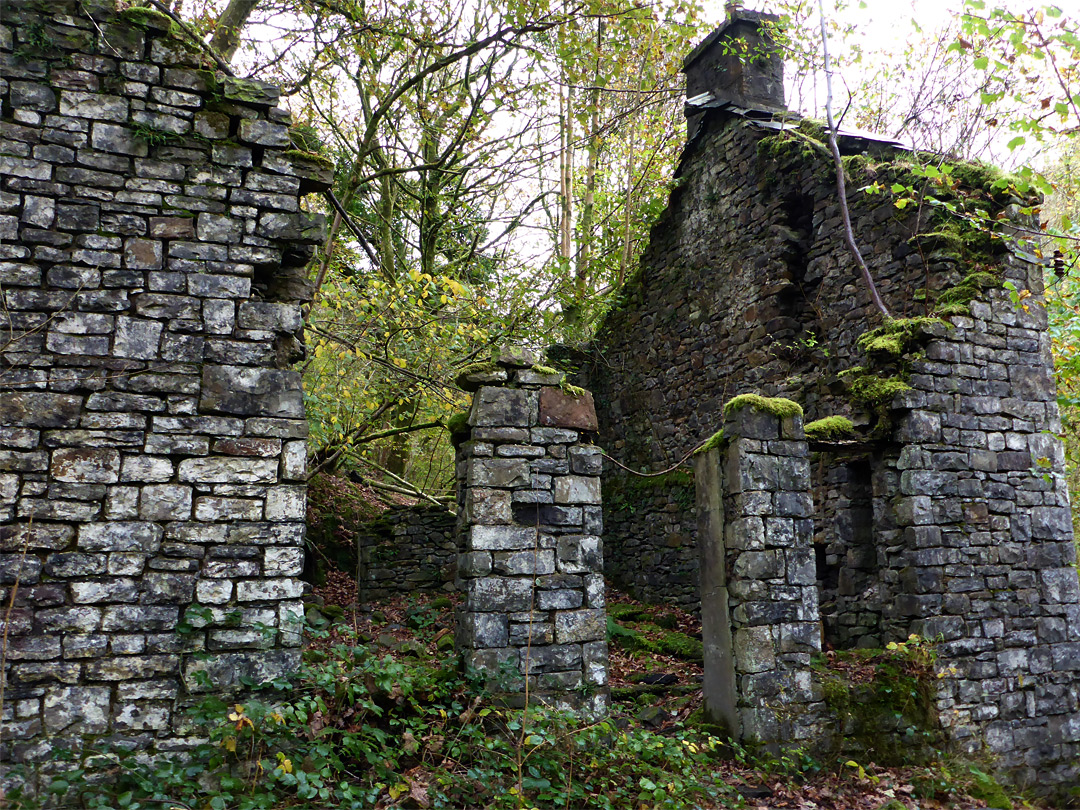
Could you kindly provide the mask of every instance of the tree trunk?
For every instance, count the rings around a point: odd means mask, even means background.
[[[230,62],[235,54],[240,42],[240,34],[250,15],[261,0],[230,0],[227,6],[218,19],[214,34],[210,42],[210,47],[220,55],[225,62]]]
[[[582,307],[586,298],[594,237],[595,194],[599,146],[599,124],[601,48],[604,28],[603,20],[597,20],[596,58],[592,89],[589,96],[590,120],[586,165],[585,190],[583,199],[575,284],[575,295],[577,304]]]

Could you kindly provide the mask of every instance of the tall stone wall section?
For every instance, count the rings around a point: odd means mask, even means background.
[[[365,602],[419,590],[453,589],[456,576],[458,549],[456,530],[457,518],[447,507],[422,504],[418,506],[390,508],[376,520],[359,528],[357,532],[357,544],[359,555],[358,581],[360,600]]]
[[[669,208],[655,227],[641,269],[597,334],[594,358],[578,378],[596,393],[601,441],[621,462],[642,471],[667,469],[713,432],[723,402],[749,392],[791,398],[803,406],[808,421],[837,414],[853,418],[861,439],[844,442],[816,441],[811,487],[817,497],[813,543],[826,640],[838,646],[882,646],[914,632],[940,641],[939,715],[954,745],[967,752],[987,748],[1015,781],[1045,789],[1076,783],[1080,652],[1076,636],[1077,574],[1061,447],[1052,433],[1061,429],[1053,389],[1041,265],[1016,239],[987,237],[972,255],[940,236],[955,224],[896,210],[890,195],[849,195],[856,236],[886,304],[896,317],[928,314],[925,302],[946,289],[970,301],[968,314],[950,314],[897,344],[859,349],[857,338],[880,323],[843,239],[828,158],[799,137],[787,138],[737,115],[718,110],[705,113],[698,135],[686,148]],[[664,536],[650,529],[666,516],[645,504],[622,534],[608,536],[608,555],[620,558],[619,571],[641,571],[663,548]],[[860,366],[912,388],[876,411],[856,402],[840,372]],[[1038,229],[973,166],[957,166],[960,199],[982,199],[1008,223]],[[849,179],[891,178],[899,169],[888,146],[848,161]],[[1026,295],[1015,302],[1001,285],[1007,280]],[[874,147],[847,141],[841,149]]]
[[[822,734],[823,705],[811,677],[811,656],[822,651],[812,534],[809,455],[799,416],[781,417],[748,404],[726,412],[721,445],[698,455],[694,462],[698,473],[698,503],[702,518],[702,619],[706,653],[704,698],[707,713],[737,738],[773,749],[815,745]]]
[[[531,358],[510,352],[488,370],[466,376],[462,383],[476,390],[469,416],[470,435],[458,445],[457,462],[460,543],[462,550],[458,570],[465,601],[458,614],[458,644],[465,666],[485,674],[491,686],[517,704],[529,699],[598,716],[607,711],[608,699],[605,590],[602,572],[601,454],[591,442],[597,423],[589,392],[561,390],[562,375],[531,367]]]
[[[989,291],[986,302],[972,302],[971,317],[950,317],[951,327],[930,327],[924,352],[911,356],[910,390],[894,400],[898,453],[883,460],[875,505],[882,597],[880,616],[885,637],[902,639],[909,631],[940,641],[939,714],[954,741],[966,751],[989,750],[1020,784],[1080,784],[1080,593],[1062,444],[1055,434],[1060,430],[1039,268],[1024,261],[1006,264],[1006,275],[1018,288],[1035,292],[1027,306],[1014,304],[1006,290]]]
[[[829,414],[852,412],[835,375],[864,361],[855,343],[865,329],[880,322],[846,246],[836,235],[843,228],[829,161],[793,136],[780,147],[777,133],[721,111],[710,111],[682,157],[669,207],[654,227],[637,276],[629,282],[595,338],[594,361],[585,366],[577,380],[595,393],[604,447],[621,462],[645,473],[669,468],[713,432],[722,419],[721,406],[735,395],[751,392],[795,399],[805,408],[807,422]],[[884,299],[896,317],[925,315],[925,305],[913,294],[931,278],[935,288],[955,283],[962,276],[954,260],[931,254],[928,264],[909,241],[919,228],[914,214],[897,211],[890,197],[851,193],[849,200],[855,235]],[[620,559],[623,571],[647,571],[650,558],[672,557],[667,532],[655,528],[671,521],[666,504],[646,505],[625,517],[623,531],[609,534],[609,559]],[[617,584],[645,596],[648,591],[616,569],[608,569]],[[871,162],[849,164],[853,186],[872,181],[863,169]],[[688,546],[678,562],[692,567],[695,552]],[[692,514],[682,524],[693,527]]]
[[[288,117],[273,86],[224,76],[154,16],[123,14],[70,2],[26,3],[8,0],[0,29],[0,291],[0,577],[0,601],[14,603],[5,631],[2,761],[41,762],[53,738],[77,746],[82,737],[166,750],[184,745],[180,710],[193,693],[286,674],[299,662],[305,499],[306,431],[299,375],[288,366],[301,355],[303,266],[324,229],[321,219],[301,212],[300,197],[329,186],[330,169],[289,150]]]

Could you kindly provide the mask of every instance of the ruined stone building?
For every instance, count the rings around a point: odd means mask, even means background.
[[[784,111],[780,60],[766,49],[744,63],[731,54],[733,37],[765,45],[760,15],[737,13],[687,59],[689,136],[673,194],[640,267],[587,350],[574,358],[596,402],[532,359],[511,355],[463,378],[476,397],[457,439],[460,506],[456,541],[444,516],[414,514],[387,519],[400,554],[358,549],[362,592],[456,582],[464,592],[457,639],[464,658],[556,703],[602,713],[607,703],[603,573],[638,597],[700,608],[705,628],[706,698],[712,716],[743,741],[804,745],[831,736],[811,664],[823,647],[879,647],[915,634],[936,641],[942,669],[934,708],[954,746],[990,754],[1019,782],[1061,787],[1080,780],[1080,598],[1038,259],[1025,249],[1026,201],[985,167],[958,165],[928,190],[945,202],[1004,215],[1008,239],[969,229],[939,206],[895,206],[891,185],[925,190],[900,145],[853,132],[841,135],[855,235],[895,321],[882,324],[843,241],[835,178],[820,127]],[[303,213],[301,197],[330,188],[332,169],[316,156],[292,149],[275,87],[226,75],[163,16],[143,9],[121,12],[74,0],[7,0],[0,26],[0,602],[5,605],[1,761],[41,762],[52,739],[91,738],[170,752],[188,745],[182,710],[203,691],[286,674],[299,662],[307,435],[298,375],[304,266],[325,235],[321,218]],[[659,476],[643,478],[603,464],[597,445],[625,466]]]
[[[668,469],[723,427],[716,449],[697,455],[692,477],[682,470],[650,480],[605,468],[605,571],[638,597],[701,607],[706,628],[706,700],[737,735],[765,740],[814,739],[818,733],[808,663],[822,647],[880,647],[914,633],[935,641],[943,670],[936,701],[940,721],[961,751],[987,751],[1020,782],[1065,785],[1080,781],[1080,596],[1049,343],[1042,267],[1023,239],[1038,223],[992,169],[960,164],[938,185],[912,175],[910,157],[899,145],[857,133],[841,135],[855,238],[896,321],[884,327],[843,238],[835,175],[820,126],[784,112],[780,58],[759,53],[762,15],[740,11],[687,58],[689,136],[668,208],[655,226],[637,277],[627,285],[585,356],[581,380],[596,396],[601,446],[621,463],[644,472]],[[939,206],[896,207],[892,183],[927,191],[965,211],[983,205],[992,220],[1004,214],[1012,239],[975,231]],[[751,392],[799,403],[810,429],[772,402],[728,401]],[[747,40],[756,58],[740,63],[729,43],[734,36]],[[723,672],[709,673],[710,644]]]

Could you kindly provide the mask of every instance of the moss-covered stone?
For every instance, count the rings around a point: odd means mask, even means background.
[[[724,441],[724,432],[722,428],[713,434],[694,451],[694,455],[701,454],[721,446]]]
[[[807,438],[811,440],[832,440],[851,437],[855,434],[855,429],[851,420],[843,416],[834,415],[813,421],[805,425],[804,432]]]
[[[469,430],[468,419],[469,415],[467,411],[461,411],[453,414],[444,421],[444,426],[452,435],[456,435],[465,433]]]
[[[853,399],[869,406],[881,406],[889,403],[898,394],[911,389],[911,386],[898,377],[881,377],[871,373],[858,376],[852,381],[850,392]]]
[[[831,745],[837,753],[860,761],[871,760],[880,765],[907,765],[923,763],[936,756],[936,748],[942,737],[935,704],[935,678],[931,655],[921,648],[911,650],[904,645],[893,645],[896,650],[846,650],[815,657],[812,666],[812,673],[820,688],[827,711],[832,715],[836,735]]]
[[[770,398],[755,394],[743,394],[733,398],[724,405],[724,411],[725,415],[733,413],[746,408],[751,408],[767,412],[782,419],[803,416],[803,409],[799,404],[791,400],[783,398]]]
[[[933,325],[951,326],[937,317],[914,317],[916,318],[891,319],[881,326],[866,332],[858,339],[857,344],[860,349],[870,355],[887,355],[897,358],[908,352],[924,337]]]
[[[170,31],[175,23],[168,15],[154,8],[139,6],[135,6],[120,11],[118,15],[120,19],[140,27],[157,29],[163,31]]]
[[[317,153],[298,149],[291,149],[284,152],[283,156],[291,160],[303,160],[317,165],[323,168],[333,169],[337,166],[333,160]]]

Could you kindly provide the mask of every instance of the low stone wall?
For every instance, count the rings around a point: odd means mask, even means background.
[[[697,613],[700,606],[694,479],[689,465],[674,472],[654,477],[635,476],[610,465],[603,480],[604,504],[604,523],[609,552],[605,557],[605,574],[614,584],[639,600],[675,604]]]
[[[6,1],[0,31],[0,176],[0,286],[0,602],[15,605],[6,624],[1,762],[43,762],[55,737],[78,749],[82,741],[166,750],[188,743],[181,706],[199,691],[281,676],[299,664],[307,433],[299,374],[288,366],[301,356],[303,267],[324,231],[322,219],[301,212],[301,195],[329,187],[333,172],[319,161],[289,151],[289,112],[277,106],[277,88],[216,73],[198,48],[172,35],[167,21],[144,10],[116,13],[91,3]]]
[[[364,525],[357,530],[357,540],[360,556],[358,571],[359,598],[362,602],[385,598],[418,590],[453,589],[457,566],[458,545],[455,533],[457,516],[447,508],[433,505],[390,508],[376,520]]]

